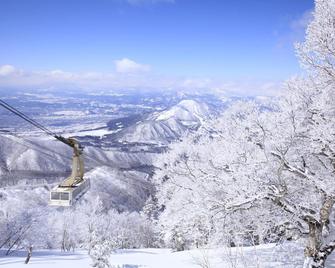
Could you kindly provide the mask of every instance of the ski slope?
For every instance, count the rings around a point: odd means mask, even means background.
[[[201,249],[179,252],[173,252],[169,249],[136,249],[118,250],[111,255],[110,260],[112,268],[197,268],[201,267],[206,268],[244,268],[248,267],[279,268],[289,268],[302,267],[303,259],[303,247],[295,243],[286,243],[283,245],[278,245],[272,244],[253,247],[228,248],[212,249]],[[66,253],[55,250],[35,250],[28,266],[24,264],[26,252],[17,252],[12,256],[0,256],[0,267],[17,268],[25,267],[38,268],[56,268],[63,267],[80,268],[91,267],[91,260],[86,251],[82,251]],[[334,261],[329,260],[327,267],[330,268],[335,267]]]

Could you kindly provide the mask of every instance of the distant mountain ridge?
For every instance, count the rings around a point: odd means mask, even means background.
[[[178,139],[188,131],[195,130],[201,125],[204,120],[208,119],[211,113],[210,108],[204,103],[193,100],[182,100],[182,101],[168,109],[160,112],[156,112],[150,115],[142,121],[140,121],[124,129],[116,134],[116,138],[119,142],[134,143],[160,144],[165,145],[170,142]]]

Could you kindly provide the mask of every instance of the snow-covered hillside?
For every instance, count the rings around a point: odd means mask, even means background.
[[[209,112],[209,107],[205,104],[204,103],[200,103],[194,100],[184,100],[180,102],[180,103],[165,111],[158,113],[154,116],[157,121],[161,121],[168,120],[172,118],[173,118],[182,122],[185,122],[188,126],[187,122],[199,122],[199,123],[205,118],[209,116],[210,110]]]
[[[293,243],[286,243],[282,245],[271,244],[252,247],[238,248],[199,249],[180,252],[174,252],[169,249],[139,249],[117,250],[110,256],[110,263],[112,268],[200,268],[202,267],[221,268],[293,268],[300,267],[303,260],[303,248],[297,244]],[[37,267],[54,268],[62,267],[85,268],[91,267],[92,262],[86,251],[72,252],[67,253],[58,251],[42,251],[36,250],[33,254],[28,267]],[[11,268],[27,267],[24,263],[26,252],[15,252],[12,256],[4,256],[0,257],[0,265]],[[330,268],[335,267],[333,264],[334,260],[331,256],[327,263],[326,267]]]
[[[72,150],[67,146],[51,138],[46,137],[22,138],[7,134],[0,134],[0,186],[7,187],[6,192],[11,195],[10,188],[19,191],[33,191],[38,192],[42,191],[47,202],[48,196],[45,187],[49,188],[63,180],[70,174],[72,157]],[[143,206],[148,194],[152,188],[148,181],[148,174],[151,172],[148,166],[152,161],[152,155],[149,153],[129,153],[115,150],[111,151],[87,146],[84,150],[84,158],[85,166],[87,171],[85,177],[90,178],[92,187],[84,198],[90,198],[93,196],[99,196],[106,207],[116,209],[119,211],[139,211]],[[17,192],[12,195],[21,195]],[[32,185],[37,189],[31,189]]]
[[[18,137],[8,134],[0,134],[0,166],[2,173],[6,171],[41,171],[50,172],[69,171],[71,166],[72,149],[54,139],[46,137],[24,138]],[[134,153],[130,154],[125,152],[104,150],[87,146],[84,155],[86,162],[86,166],[90,169],[97,166],[108,165],[117,168],[128,168],[145,165],[152,162],[151,161],[152,156],[148,153]]]
[[[91,188],[83,198],[84,200],[93,198],[99,196],[103,203],[106,209],[110,209],[114,208],[120,211],[140,211],[144,205],[148,195],[152,190],[153,187],[149,180],[149,175],[146,173],[134,170],[126,170],[112,169],[114,168],[103,166],[105,167],[97,167],[86,174],[86,177],[90,178],[91,182]]]
[[[65,172],[70,170],[72,152],[70,148],[52,138],[40,136],[30,137],[28,136],[23,138],[4,133],[0,135],[0,174],[4,174],[9,171],[14,171],[55,172]],[[160,112],[153,113],[145,120],[132,125],[117,134],[117,138],[123,142],[135,143],[166,144],[173,140],[177,139],[190,130],[197,129],[205,119],[209,117],[211,112],[207,105],[193,100],[184,100],[167,110]],[[129,169],[138,167],[151,165],[154,154],[138,151],[124,152],[121,150],[108,150],[90,146],[85,147],[86,162],[85,165],[90,169],[99,166],[105,165],[117,168],[124,168]],[[88,131],[89,136],[95,134]]]
[[[188,131],[197,129],[205,119],[209,118],[211,112],[209,107],[204,103],[193,100],[184,100],[171,108],[161,112],[157,112],[151,115],[145,120],[127,128],[117,134],[119,141],[131,143],[167,144],[170,142],[179,138]]]
[[[2,169],[8,171],[19,170],[42,171],[63,171],[68,170],[68,164],[62,155],[66,156],[66,154],[71,155],[69,148],[61,148],[58,144],[45,139],[41,139],[38,142],[33,139],[23,139],[12,135],[0,134],[0,164]]]

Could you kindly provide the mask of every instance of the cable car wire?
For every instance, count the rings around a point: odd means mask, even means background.
[[[6,102],[0,99],[0,105],[4,107],[6,109],[10,111],[26,121],[43,131],[49,135],[54,136],[56,136],[56,134],[33,119],[32,119],[15,108]]]
[[[15,132],[10,132],[10,134],[5,136],[9,136],[9,135],[14,137],[18,139],[10,139],[13,141],[27,148],[35,150],[43,154],[51,159],[55,160],[55,156],[53,155],[57,155],[60,156],[69,160],[72,160],[72,158],[67,155],[63,154],[60,153],[43,146],[39,145],[37,145],[33,142],[29,140],[15,134],[13,133]],[[40,148],[38,147],[42,147],[43,149],[43,150]],[[48,151],[49,153],[45,152]],[[19,139],[21,140],[16,140]],[[48,154],[51,153],[53,154]]]

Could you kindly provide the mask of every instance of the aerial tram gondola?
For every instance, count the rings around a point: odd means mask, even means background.
[[[58,206],[67,207],[71,206],[81,197],[85,194],[90,187],[90,180],[84,177],[84,170],[83,151],[84,147],[74,138],[65,138],[61,136],[54,133],[39,123],[34,120],[30,118],[7,103],[0,99],[0,105],[41,130],[67,145],[73,148],[72,167],[72,171],[69,177],[53,188],[50,192],[49,201],[49,205],[54,206]]]

